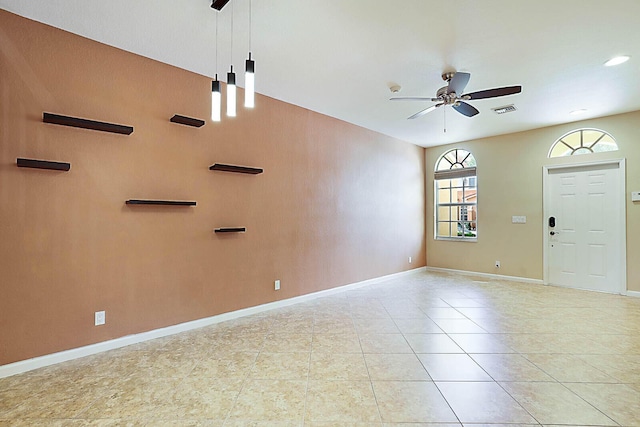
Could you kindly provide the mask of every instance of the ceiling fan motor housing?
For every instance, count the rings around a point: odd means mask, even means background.
[[[448,87],[448,85],[437,90],[436,97],[447,105],[449,105],[453,104],[458,100],[457,96],[458,95],[454,92],[447,93]]]
[[[455,74],[455,72],[446,72],[441,75],[441,76],[443,80],[448,82],[452,79]]]

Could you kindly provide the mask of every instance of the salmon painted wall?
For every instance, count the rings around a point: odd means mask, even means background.
[[[424,149],[288,104],[258,95],[255,110],[238,109],[238,117],[196,128],[169,123],[174,113],[204,119],[210,117],[210,79],[0,11],[0,365],[25,359],[424,266],[425,262],[425,170]],[[126,136],[42,123],[42,112],[46,112],[134,126],[133,135]],[[69,173],[15,167],[17,157],[71,162]],[[195,200],[196,207],[132,207],[124,204],[127,199]],[[255,176],[208,171],[215,162],[261,167],[266,172]],[[215,235],[214,227],[246,226],[245,234]],[[94,327],[94,311],[106,310],[107,325]],[[273,280],[281,279],[282,290],[273,291]]]

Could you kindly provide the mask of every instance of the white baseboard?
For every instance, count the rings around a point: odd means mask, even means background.
[[[426,267],[426,271],[443,272],[452,273],[469,276],[483,277],[490,278],[498,280],[506,280],[510,281],[527,283],[538,284],[544,284],[543,280],[513,276],[500,275],[488,273],[484,273],[469,271],[452,269],[436,267]]]
[[[222,322],[300,303],[385,281],[426,271],[425,267],[415,269],[383,276],[329,289],[260,305],[175,325],[137,334],[130,335],[94,344],[20,361],[0,366],[0,378],[6,377],[71,360],[127,346],[200,328]]]
[[[632,297],[640,298],[640,292],[638,291],[628,291],[630,290],[626,291],[626,295]]]

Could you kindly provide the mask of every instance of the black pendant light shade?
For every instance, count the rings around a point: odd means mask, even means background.
[[[233,65],[231,65],[230,71],[227,75],[227,116],[232,117],[236,117],[236,77],[233,71]]]
[[[251,59],[251,52],[249,52],[249,58],[245,62],[245,107],[249,108],[253,108],[255,104],[255,61]]]

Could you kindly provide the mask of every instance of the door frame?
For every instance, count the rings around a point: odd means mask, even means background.
[[[570,169],[588,167],[612,165],[617,165],[620,172],[619,176],[618,189],[621,191],[618,209],[619,213],[620,239],[619,246],[621,262],[619,274],[620,282],[616,288],[618,293],[623,295],[627,295],[626,238],[627,227],[626,224],[626,159],[617,159],[589,162],[554,165],[547,165],[543,166],[543,219],[542,223],[543,229],[543,281],[545,285],[549,285],[549,239],[547,221],[549,217],[549,179],[550,171],[556,171],[559,169]]]

